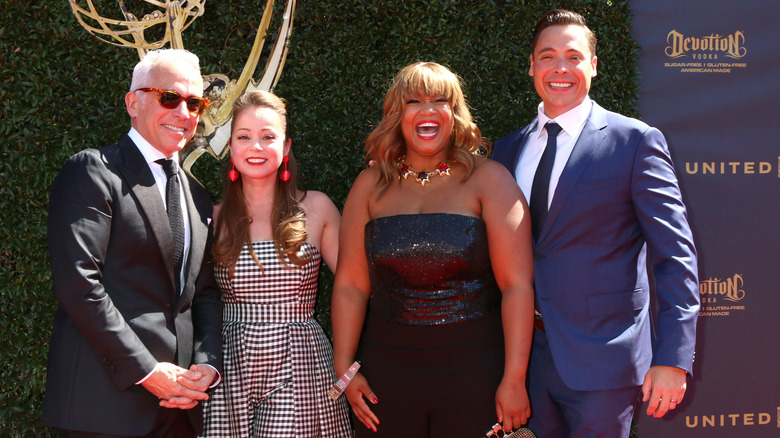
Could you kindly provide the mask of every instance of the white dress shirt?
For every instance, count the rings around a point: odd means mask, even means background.
[[[592,108],[592,102],[587,96],[581,104],[565,113],[553,119],[545,115],[543,102],[538,105],[538,123],[534,131],[529,134],[528,142],[524,148],[518,161],[515,173],[518,184],[526,197],[526,201],[530,202],[531,190],[535,173],[547,143],[547,132],[544,127],[547,122],[551,121],[560,125],[562,129],[557,138],[557,149],[550,179],[548,199],[548,209],[552,202],[557,184],[578,139]]]
[[[167,177],[161,165],[155,162],[158,159],[169,159],[147,141],[132,127],[128,134],[144,157],[155,179],[164,206],[167,208],[166,201],[166,197]],[[191,229],[186,201],[183,191],[183,184],[180,182],[180,205],[182,206],[185,234],[182,262],[182,272],[179,273],[179,283],[183,288],[184,282],[184,273],[190,247],[191,233]],[[177,160],[177,164],[179,164],[177,156],[171,158]],[[185,177],[180,174],[179,178]],[[177,292],[181,294],[181,290]]]

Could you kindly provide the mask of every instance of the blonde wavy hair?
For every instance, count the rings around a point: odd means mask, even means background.
[[[298,174],[296,161],[290,149],[287,169],[291,175],[290,180],[285,183],[278,180],[274,194],[273,207],[271,213],[271,223],[276,224],[273,231],[273,238],[279,259],[285,266],[289,266],[288,262],[298,266],[305,265],[312,256],[304,253],[300,250],[308,237],[305,212],[301,204],[302,199],[297,199],[297,186]],[[246,245],[253,259],[262,269],[262,265],[253,248],[250,232],[251,216],[249,215],[243,191],[243,176],[233,183],[228,179],[226,166],[224,180],[221,210],[215,226],[215,238],[212,250],[215,264],[228,270],[231,279],[242,248]],[[259,108],[269,108],[279,114],[285,130],[285,142],[288,138],[286,102],[269,91],[256,90],[247,92],[234,102],[232,110],[233,121],[244,111]],[[283,165],[277,170],[277,179],[282,173]]]
[[[443,96],[448,100],[452,108],[454,119],[454,125],[448,152],[448,161],[463,163],[468,171],[462,181],[467,180],[473,172],[476,162],[475,156],[483,149],[483,153],[488,153],[489,145],[481,136],[481,132],[474,122],[463,93],[460,78],[444,66],[433,62],[418,62],[406,66],[397,73],[385,97],[383,109],[383,118],[368,136],[365,143],[367,159],[373,160],[380,173],[378,184],[378,196],[382,195],[392,181],[398,179],[399,173],[396,164],[399,158],[406,154],[406,145],[402,134],[401,123],[406,103],[417,94],[429,96]]]

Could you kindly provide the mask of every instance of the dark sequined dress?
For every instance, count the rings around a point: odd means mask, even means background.
[[[380,402],[370,406],[380,420],[377,434],[357,428],[358,436],[400,437],[482,436],[496,420],[494,396],[503,372],[503,340],[500,311],[501,296],[493,275],[489,256],[486,225],[481,219],[457,214],[436,213],[392,216],[370,220],[365,229],[365,243],[372,293],[359,352],[363,372]]]

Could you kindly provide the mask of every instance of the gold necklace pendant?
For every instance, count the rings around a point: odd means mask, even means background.
[[[450,176],[450,167],[448,163],[444,162],[439,163],[436,169],[430,172],[426,171],[414,171],[404,162],[405,156],[403,156],[398,159],[397,165],[400,171],[399,179],[403,178],[405,180],[409,175],[414,176],[416,180],[423,187],[430,182],[432,177],[439,176]]]

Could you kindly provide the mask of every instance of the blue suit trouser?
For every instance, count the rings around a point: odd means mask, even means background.
[[[533,345],[529,365],[529,391],[532,413],[528,426],[537,436],[547,438],[610,438],[629,437],[633,413],[638,402],[639,386],[613,390],[595,391],[579,391],[569,388],[562,380],[554,364],[546,333],[538,330],[534,332]]]

